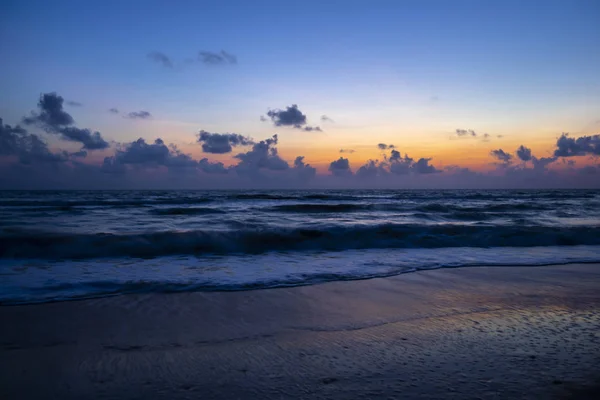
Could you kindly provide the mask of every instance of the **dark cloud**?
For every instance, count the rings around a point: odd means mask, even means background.
[[[567,133],[563,133],[556,142],[556,149],[553,156],[560,157],[566,157],[590,155],[600,156],[600,135],[584,136],[576,138],[570,137]]]
[[[493,150],[490,152],[490,156],[491,155],[500,161],[505,164],[507,164],[511,162],[513,157],[511,154],[505,152],[501,149],[496,149],[498,150]]]
[[[273,137],[254,144],[251,150],[245,153],[239,153],[234,157],[241,161],[233,168],[240,174],[256,174],[262,169],[276,171],[286,170],[290,168],[288,163],[280,157],[279,157],[277,148],[275,146],[278,142],[278,136],[274,135]]]
[[[75,101],[66,101],[66,104],[70,106],[77,107],[82,107],[83,105],[82,103]]]
[[[539,170],[545,170],[546,166],[556,161],[558,159],[555,157],[545,157],[539,158],[539,159],[533,156],[532,157],[532,161],[534,169]]]
[[[316,127],[306,125],[307,123],[307,116],[301,112],[296,104],[291,105],[284,110],[278,109],[268,111],[267,115],[272,121],[275,126],[288,126],[306,131],[322,131],[320,127],[316,126]]]
[[[321,121],[325,123],[325,122],[329,122],[334,123],[335,121],[326,115],[322,115],[320,118]]]
[[[108,148],[111,145],[106,141],[104,140],[99,132],[93,132],[88,129],[82,129],[74,127],[67,127],[60,130],[63,139],[70,141],[81,143],[83,145],[83,149],[88,150],[99,150]]]
[[[473,130],[469,129],[456,129],[455,132],[456,135],[460,137],[466,136],[477,137],[477,133]]]
[[[526,162],[531,160],[532,158],[532,154],[531,149],[522,145],[516,150],[516,154],[519,159]]]
[[[360,178],[374,178],[378,176],[383,176],[388,174],[388,171],[386,170],[387,164],[385,163],[381,163],[377,160],[368,160],[367,163],[359,168],[356,173],[356,176]]]
[[[223,163],[219,162],[210,162],[207,158],[203,158],[198,162],[198,166],[200,170],[206,173],[211,174],[226,174],[229,172],[227,168],[225,168]]]
[[[237,57],[222,50],[221,52],[217,53],[213,52],[203,51],[199,52],[198,59],[202,63],[211,65],[230,64],[237,64]]]
[[[350,168],[349,159],[341,157],[339,159],[331,162],[328,169],[334,176],[348,176],[353,174]]]
[[[420,158],[419,160],[412,165],[412,169],[415,173],[420,174],[428,174],[442,172],[431,165],[428,163],[433,159],[429,158]]]
[[[64,162],[68,160],[69,156],[68,152],[61,152],[55,153],[50,151],[46,143],[37,135],[28,133],[27,130],[19,126],[11,127],[13,126],[3,124],[3,121],[0,117],[0,156],[16,156],[22,164],[43,163],[51,163]]]
[[[491,135],[487,133],[485,133],[481,136],[483,136],[483,141],[488,142],[491,136]]]
[[[355,152],[355,150],[351,149],[341,149],[340,148],[339,153],[347,153],[351,154]]]
[[[380,150],[393,149],[396,147],[392,144],[390,144],[388,145],[383,143],[379,143],[377,146]]]
[[[149,112],[145,111],[138,111],[134,112],[131,112],[127,114],[127,118],[132,119],[148,119],[152,117],[152,116]]]
[[[173,64],[171,60],[168,56],[163,53],[159,52],[152,52],[147,55],[147,56],[150,60],[163,66],[164,67],[169,68],[173,68]]]
[[[115,114],[119,114],[119,110],[116,108],[112,108],[107,111],[110,113]]]
[[[158,138],[151,145],[141,138],[136,141],[125,145],[116,151],[114,156],[105,158],[102,168],[104,172],[118,173],[125,172],[127,165],[135,166],[154,167],[164,166],[170,169],[195,168],[198,166],[198,162],[194,160],[188,155],[181,152],[173,145],[167,146],[162,139]]]
[[[60,131],[61,128],[74,124],[74,120],[70,114],[63,110],[64,99],[60,96],[53,92],[51,93],[46,93],[41,95],[38,104],[39,112],[32,111],[30,116],[23,118],[23,122],[28,125],[37,125],[49,132],[53,132]]]
[[[32,112],[30,116],[22,118],[25,124],[38,126],[47,132],[60,135],[62,139],[69,141],[81,143],[86,150],[92,150],[105,149],[109,147],[109,143],[104,140],[99,132],[93,132],[88,129],[82,129],[70,126],[74,124],[74,120],[70,114],[63,110],[64,99],[55,93],[50,93],[42,94],[38,103],[38,112]]]
[[[202,130],[198,133],[198,142],[202,144],[203,151],[207,153],[220,154],[228,153],[232,151],[233,147],[238,146],[253,145],[254,141],[250,138],[239,134],[231,133],[225,133],[221,134],[217,133],[212,133]]]
[[[298,156],[294,161],[294,165],[292,169],[297,173],[299,178],[303,180],[308,180],[314,178],[316,175],[316,168],[315,168],[304,162],[304,156]]]

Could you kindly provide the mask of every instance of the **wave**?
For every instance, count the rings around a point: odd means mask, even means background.
[[[26,207],[47,208],[59,211],[62,210],[68,211],[75,207],[93,207],[97,206],[102,207],[149,207],[157,205],[180,205],[187,204],[191,205],[209,203],[215,200],[211,198],[194,198],[179,197],[177,198],[154,199],[100,200],[96,199],[90,200],[18,200],[14,199],[8,200],[0,200],[0,207]]]
[[[447,225],[382,224],[378,225],[329,226],[318,229],[278,228],[228,230],[169,231],[135,234],[67,234],[15,231],[0,236],[0,258],[81,259],[111,257],[136,257],[149,258],[169,255],[238,254],[257,254],[272,251],[328,250],[335,251],[351,249],[414,248],[467,247],[508,247],[590,245],[600,245],[600,228],[585,226],[550,228],[540,226]]]
[[[290,204],[276,205],[268,208],[269,211],[282,212],[307,213],[336,212],[346,212],[368,210],[373,210],[376,206],[372,205],[352,203],[332,204],[325,203],[319,204]]]
[[[226,212],[222,210],[214,208],[206,207],[176,207],[172,208],[159,208],[151,210],[151,213],[158,215],[192,215],[215,214],[225,214]]]

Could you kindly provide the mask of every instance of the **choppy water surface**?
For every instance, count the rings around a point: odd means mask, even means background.
[[[517,266],[600,261],[600,191],[299,191],[236,192],[232,191],[101,191],[79,192],[0,192],[0,302],[5,303],[42,301],[144,291],[233,290],[306,284],[325,281],[383,276],[429,268],[493,265]]]

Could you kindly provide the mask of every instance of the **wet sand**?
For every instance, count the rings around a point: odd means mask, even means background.
[[[280,289],[231,292],[128,295],[97,299],[36,305],[0,307],[0,399],[84,399],[88,398],[161,399],[197,398],[208,399],[358,398],[411,399],[515,399],[598,398],[600,371],[600,264],[536,267],[483,267],[426,271],[387,278]]]

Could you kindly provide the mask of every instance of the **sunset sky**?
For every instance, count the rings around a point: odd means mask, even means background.
[[[9,146],[9,135],[37,135],[53,154],[65,151],[50,180],[60,186],[76,175],[80,185],[88,171],[100,187],[127,187],[126,183],[114,184],[117,174],[101,174],[107,157],[120,174],[150,172],[143,182],[160,181],[164,169],[174,168],[170,161],[131,161],[126,155],[131,143],[142,137],[148,145],[159,139],[178,148],[166,157],[186,154],[191,165],[203,159],[232,168],[217,177],[194,164],[194,178],[187,177],[181,186],[210,187],[222,179],[241,180],[238,154],[252,151],[252,144],[231,146],[231,152],[206,152],[198,138],[199,132],[234,133],[258,143],[277,134],[277,156],[293,167],[297,155],[333,183],[331,162],[345,157],[353,174],[369,160],[387,161],[387,171],[394,175],[391,149],[380,150],[378,144],[392,144],[402,157],[423,158],[436,169],[431,185],[451,186],[458,166],[484,182],[484,176],[507,175],[534,165],[515,152],[523,144],[536,158],[552,158],[539,172],[549,184],[557,170],[566,182],[578,181],[583,186],[600,186],[600,89],[600,3],[596,1],[311,1],[295,2],[273,1],[56,1],[52,2],[11,0],[0,3],[0,45],[3,55],[0,70],[0,117],[3,121],[0,157],[2,188],[20,187],[25,175],[33,187],[46,180],[50,170],[31,156],[31,147]],[[38,103],[42,94],[52,94],[63,100],[60,111],[73,117],[73,123],[51,125]],[[107,146],[86,147],[72,129],[98,131]],[[287,168],[271,168],[256,160],[254,178],[266,181]],[[287,121],[296,104],[301,119]],[[571,141],[559,148],[557,142],[564,132]],[[500,160],[494,150],[511,154],[510,159]],[[421,174],[415,165],[410,163],[410,176]],[[279,174],[272,182],[286,181]],[[18,125],[28,133],[13,130]],[[86,155],[72,155],[85,149]]]

